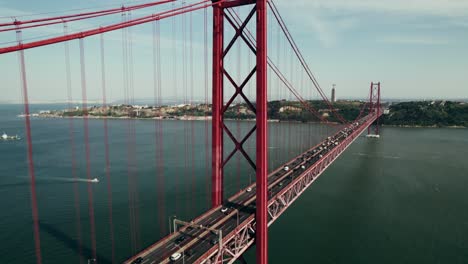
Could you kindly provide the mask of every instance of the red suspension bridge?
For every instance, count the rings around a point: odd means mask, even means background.
[[[242,254],[255,243],[257,263],[268,263],[268,228],[367,128],[369,134],[378,135],[378,120],[382,113],[380,102],[380,83],[371,83],[368,102],[363,104],[354,120],[345,119],[326,96],[296,43],[273,0],[209,0],[191,3],[168,0],[101,10],[30,19],[14,18],[9,22],[0,23],[0,33],[16,35],[16,41],[4,43],[0,48],[0,54],[17,53],[20,70],[21,88],[23,99],[36,263],[47,263],[41,253],[40,213],[38,209],[31,117],[29,106],[30,81],[26,52],[63,43],[65,60],[64,71],[68,108],[74,107],[71,44],[78,42],[79,80],[81,95],[86,176],[89,180],[93,179],[89,121],[89,93],[100,89],[102,108],[110,109],[108,76],[119,76],[125,105],[135,105],[138,79],[136,69],[140,61],[135,59],[137,51],[134,46],[139,36],[131,28],[151,25],[148,41],[152,48],[149,56],[154,92],[154,106],[163,106],[166,97],[185,106],[202,105],[209,109],[205,114],[205,167],[211,171],[206,177],[210,204],[208,209],[198,216],[188,213],[186,219],[171,216],[167,230],[168,215],[180,215],[182,205],[176,203],[175,210],[168,213],[165,191],[165,177],[157,176],[157,221],[152,224],[160,226],[160,236],[153,239],[154,244],[141,245],[139,201],[137,178],[137,153],[136,122],[130,119],[126,122],[130,235],[132,254],[125,263],[231,263],[237,260],[243,261]],[[325,125],[314,130],[308,125],[305,135],[296,136],[289,131],[275,130],[267,123],[271,113],[271,102],[294,101],[296,106],[283,106],[280,111],[298,111]],[[175,179],[175,188],[183,188],[178,183],[189,182],[190,187],[177,192],[190,192],[190,200],[195,199],[195,143],[200,140],[195,134],[195,122],[185,122],[182,155],[180,161],[183,165],[182,171],[168,176]],[[108,118],[103,115],[105,170],[107,189],[109,235],[106,239],[112,246],[112,263],[122,262],[116,255],[112,184]],[[96,233],[93,185],[89,182],[87,188],[89,227],[90,255],[85,257],[82,251],[83,229],[79,219],[76,227],[80,261],[86,258],[100,263]],[[164,152],[165,130],[162,118],[154,118],[155,175],[164,175],[168,158]],[[295,140],[301,149],[285,162],[270,162],[269,147],[272,143],[271,134],[288,146]],[[110,73],[109,60],[116,54],[106,52],[105,37],[115,31],[121,32],[121,73]],[[69,117],[71,165],[72,177],[78,180],[77,143],[73,132],[77,121]],[[24,38],[26,31],[62,27],[64,32]],[[98,68],[86,61],[85,47],[96,47]],[[97,20],[101,24],[92,29],[70,28],[73,23]],[[237,183],[234,191],[226,191],[227,182],[235,182],[227,171],[230,165],[237,170]],[[76,184],[74,186],[75,214],[78,220],[83,213],[78,205],[81,194]],[[256,121],[243,132],[237,120],[247,115]],[[88,66],[100,72],[100,84],[91,84]],[[244,166],[255,171],[255,180],[241,187],[247,175]],[[310,140],[314,133],[322,135],[317,143]],[[318,109],[312,99],[321,102],[322,109]],[[120,21],[113,23],[112,19],[119,15]],[[164,33],[173,38],[164,41]],[[190,201],[186,205],[187,212],[191,208]],[[180,175],[193,175],[187,179]],[[227,117],[231,110],[236,114]]]

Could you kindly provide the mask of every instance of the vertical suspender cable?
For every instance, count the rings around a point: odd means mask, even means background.
[[[107,188],[108,211],[109,217],[109,229],[110,233],[112,258],[112,262],[115,263],[115,250],[114,233],[113,220],[112,189],[111,185],[110,164],[109,150],[108,131],[108,126],[107,113],[105,113],[103,118],[104,130],[104,136],[105,156]],[[109,112],[107,103],[106,86],[105,54],[104,45],[104,36],[102,33],[100,36],[101,62],[101,73],[102,99],[103,108]]]
[[[135,119],[130,119],[130,148],[131,156],[130,154],[132,176],[133,188],[132,192],[133,196],[133,203],[135,223],[135,229],[136,245],[137,251],[140,247],[140,232],[139,209],[138,179],[137,165],[136,136]],[[133,44],[133,39],[132,28],[128,26],[128,40],[129,48],[128,46],[129,76],[129,88],[130,104],[135,105],[134,73]],[[128,11],[129,20],[132,20],[131,11]]]
[[[87,177],[89,181],[87,184],[88,198],[88,206],[89,214],[90,228],[92,248],[92,257],[96,260],[96,248],[95,225],[94,209],[93,196],[92,181],[90,158],[89,130],[88,123],[88,110],[87,101],[86,72],[85,63],[84,48],[84,44],[83,39],[79,39],[80,55],[81,75],[82,101],[84,128],[85,154],[86,154],[86,169]]]
[[[40,244],[39,217],[37,202],[37,198],[35,181],[35,174],[33,156],[33,151],[31,129],[30,117],[28,92],[26,71],[25,62],[24,50],[20,50],[18,53],[18,59],[19,61],[22,92],[25,120],[25,126],[27,141],[27,154],[28,166],[30,181],[31,206],[32,214],[33,226],[34,240],[36,259],[37,264],[42,264],[42,258]],[[17,29],[16,34],[18,44],[22,44],[22,38],[21,31]]]
[[[166,230],[165,219],[165,200],[163,156],[163,140],[162,119],[155,119],[155,144],[156,148],[155,152],[157,171],[156,169],[157,191],[157,205],[159,228],[161,233],[165,234]],[[161,107],[161,78],[160,51],[160,24],[158,20],[152,23],[153,27],[153,71],[154,93],[154,107]]]
[[[205,105],[206,109],[205,114],[205,164],[206,186],[206,202],[209,208],[211,200],[211,185],[210,160],[211,162],[210,155],[209,132],[208,108],[209,103],[208,94],[208,46],[208,26],[207,7],[204,10],[204,78],[205,100]]]
[[[78,180],[73,183],[74,202],[76,223],[77,243],[77,247],[79,258],[80,263],[83,263],[82,250],[81,223],[80,197],[78,185]],[[65,53],[66,82],[67,88],[68,108],[72,110],[72,94],[71,73],[70,66],[69,43],[64,41]],[[75,181],[78,177],[76,170],[75,142],[74,137],[74,119],[71,115],[68,119],[69,123],[70,148],[72,176]],[[64,35],[68,35],[68,27],[66,23],[64,23]]]
[[[160,179],[161,179],[162,194],[161,195],[162,199],[161,204],[162,202],[162,208],[161,225],[164,227],[163,230],[165,233],[165,226],[166,228],[165,221],[166,212],[165,205],[165,195],[164,190],[165,192],[164,184],[165,180],[164,167],[164,134],[163,123],[161,119],[159,122],[159,138],[160,142],[159,147],[160,145],[159,152],[159,160],[161,175]],[[160,31],[160,24],[158,21],[157,28],[157,64],[158,70],[157,74],[158,84],[158,105],[162,105],[162,77],[161,54]]]
[[[182,14],[181,17],[182,23],[181,28],[182,26],[182,81],[183,89],[182,87],[183,95],[183,101],[186,106],[188,103],[187,97],[188,92],[187,83],[187,59],[186,61],[187,54],[186,23],[186,14]],[[189,176],[188,165],[188,120],[183,120],[183,128],[184,161],[184,166],[183,175],[185,176],[183,180],[185,182],[187,177]],[[186,188],[183,192],[185,197],[185,215],[189,216],[188,215],[190,210],[189,205],[190,207],[190,184],[186,184]],[[185,5],[185,2],[183,0],[182,5]]]
[[[177,16],[173,16],[172,19],[172,38],[173,56],[174,60],[173,61],[173,78],[172,76],[174,95],[174,100],[177,100],[178,94],[177,80],[179,76],[177,74],[177,59],[176,36],[176,22]],[[179,194],[178,185],[178,173],[175,173],[174,178],[175,193],[174,202],[174,211],[176,214],[179,210],[178,192]],[[172,9],[175,9],[175,4],[173,1],[172,5]]]
[[[191,122],[191,164],[192,172],[191,170],[192,179],[191,186],[192,190],[191,191],[192,195],[191,199],[191,208],[195,208],[196,203],[195,202],[195,133],[195,128],[194,126],[195,124],[193,120]],[[193,49],[193,19],[192,12],[190,12],[190,104],[193,108],[194,104],[194,70]]]
[[[134,203],[133,198],[133,185],[131,168],[130,159],[131,154],[130,149],[130,120],[126,120],[127,126],[127,162],[128,192],[129,200],[128,204],[129,208],[129,228],[131,244],[132,253],[136,253],[136,246],[135,225]],[[124,99],[124,103],[127,108],[130,103],[129,100],[129,80],[128,71],[129,73],[128,64],[128,29],[125,27],[122,31],[122,46],[123,68],[123,79]],[[127,18],[124,12],[122,15],[122,22],[126,22]],[[130,110],[128,110],[128,116],[131,116]]]
[[[278,149],[276,150],[277,154],[276,162],[277,161],[279,165],[280,163],[281,165],[281,153],[283,153],[281,142],[281,132],[282,126],[281,122],[278,122],[277,128],[276,139],[276,144],[278,145]],[[280,41],[280,29],[278,25],[277,29],[276,48],[276,58],[279,65],[280,63],[280,52],[281,48]],[[278,99],[278,106],[279,104],[278,113],[278,119],[280,119],[280,113],[279,111],[281,107],[281,101],[282,97],[281,96],[280,81],[278,77],[276,77],[277,82],[276,83],[276,91]]]

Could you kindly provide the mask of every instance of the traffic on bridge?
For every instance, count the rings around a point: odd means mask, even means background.
[[[172,219],[174,232],[125,262],[125,264],[150,263],[231,263],[236,259],[255,242],[255,218],[256,184],[252,184],[229,199],[220,207],[213,208],[204,214],[193,220],[186,222],[181,219]],[[283,210],[287,208],[348,146],[379,117],[375,112],[347,126],[334,135],[288,162],[268,175],[268,188],[269,208],[268,225],[272,224]]]

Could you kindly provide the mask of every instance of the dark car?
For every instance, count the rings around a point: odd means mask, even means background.
[[[220,239],[216,237],[216,238],[211,239],[210,243],[213,245],[214,245],[218,244],[219,240]]]
[[[139,257],[135,259],[132,263],[133,264],[139,264],[143,262],[143,258],[141,257]]]
[[[175,241],[176,244],[180,244],[182,242],[186,239],[186,236],[184,235],[182,235],[178,237]]]

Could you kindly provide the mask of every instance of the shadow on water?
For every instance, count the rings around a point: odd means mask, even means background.
[[[360,199],[364,195],[366,195],[368,191],[373,190],[374,186],[371,180],[378,173],[377,170],[379,170],[379,166],[375,164],[376,161],[372,158],[378,151],[379,146],[377,141],[370,139],[364,138],[367,142],[364,143],[365,146],[363,150],[364,153],[368,154],[368,156],[362,156],[359,158],[359,162],[356,169],[350,173],[353,178],[351,182],[352,186],[347,187],[352,187],[350,191],[354,193],[353,197],[354,196],[359,195]],[[359,186],[359,192],[355,192],[355,186]]]
[[[340,221],[340,234],[333,243],[343,243],[349,246],[349,250],[358,250],[359,244],[355,241],[361,236],[358,230],[362,229],[373,215],[373,206],[375,190],[378,179],[375,178],[380,175],[379,167],[375,159],[371,158],[376,153],[380,147],[378,141],[365,139],[363,152],[369,156],[359,156],[353,169],[348,171],[346,177],[350,177],[344,182],[345,184],[338,195],[343,199],[346,198],[347,200],[345,207],[340,209],[335,217],[338,219],[348,219],[348,221]]]
[[[59,241],[65,246],[79,254],[79,245],[78,241],[68,236],[68,235],[57,229],[53,226],[49,224],[39,221],[39,224],[41,231],[44,231]],[[87,259],[92,255],[92,250],[88,247],[81,245],[82,249],[82,258]],[[103,264],[112,264],[112,262],[108,259],[102,255],[97,254],[98,263]]]

